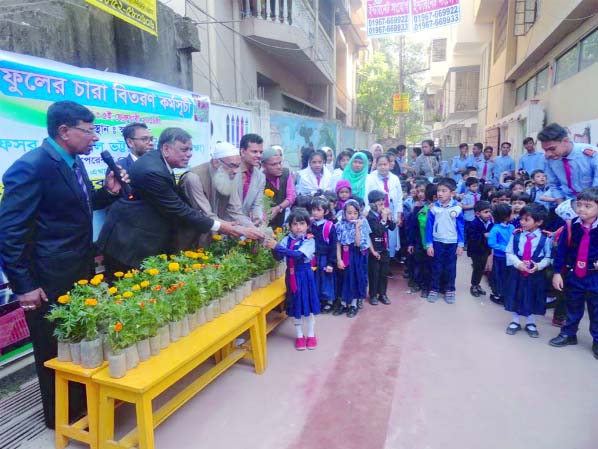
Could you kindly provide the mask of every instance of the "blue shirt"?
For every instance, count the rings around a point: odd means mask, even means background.
[[[488,240],[488,246],[494,250],[494,256],[499,257],[506,258],[505,252],[510,239],[515,229],[512,224],[507,224],[501,223],[499,224],[495,224],[491,229],[489,233]]]
[[[520,158],[518,164],[518,170],[525,170],[529,175],[535,170],[545,170],[545,153],[537,150],[530,154],[526,152]]]
[[[462,170],[470,166],[474,166],[472,156],[468,156],[463,158],[459,155],[453,157],[452,161],[451,170],[452,168],[453,178],[457,181],[462,180],[462,173],[459,173],[459,170]]]
[[[514,172],[515,168],[515,164],[514,160],[511,156],[507,155],[508,156],[498,156],[494,158],[494,184],[499,184],[499,179],[501,174],[506,171],[510,172]]]
[[[547,185],[542,188],[534,186],[525,192],[531,197],[533,202],[543,205],[547,209],[549,209],[556,203],[544,201],[540,199],[543,196],[550,196],[550,189]]]
[[[480,198],[480,193],[474,193],[468,190],[465,195],[461,201],[462,205],[475,205]],[[464,210],[463,213],[465,221],[470,222],[474,220],[475,216],[475,212],[473,208],[472,209]]]
[[[587,187],[598,186],[598,148],[589,144],[581,143],[574,143],[571,153],[567,156],[571,170],[571,175],[572,187],[568,185],[567,178],[563,162],[563,158],[555,159],[546,159],[546,172],[548,183],[551,189],[551,195],[555,198],[572,199],[576,197],[576,193],[580,192]]]
[[[515,235],[511,235],[509,242],[506,249],[506,253],[512,254],[516,256],[520,259],[522,259],[526,241],[529,234],[533,234],[535,236],[531,241],[532,248],[530,253],[533,255],[542,239],[542,233],[539,227],[531,233],[527,231],[520,232],[518,248],[515,251],[514,244],[514,239]],[[539,256],[541,259],[550,257],[552,246],[552,239],[547,237],[544,243],[544,247]],[[508,258],[507,265],[510,266],[514,266]]]
[[[483,159],[476,164],[478,179],[485,179],[489,183],[494,183],[494,162],[491,160],[487,160]],[[484,177],[484,168],[486,164],[487,166],[486,174]]]
[[[71,169],[76,161],[76,157],[72,155],[62,148],[55,140],[48,136],[47,140],[58,153]]]

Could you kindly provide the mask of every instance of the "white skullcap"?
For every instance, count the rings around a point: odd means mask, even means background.
[[[555,212],[561,219],[565,220],[572,220],[578,216],[572,206],[572,200],[568,200],[564,201],[560,204],[559,204],[555,210]]]
[[[226,142],[219,142],[215,144],[215,145],[212,151],[212,156],[211,154],[212,159],[219,159],[239,155],[239,151],[233,144]]]
[[[271,148],[277,151],[281,151],[279,152],[284,153],[284,151],[282,147],[283,146],[277,145],[272,145]]]

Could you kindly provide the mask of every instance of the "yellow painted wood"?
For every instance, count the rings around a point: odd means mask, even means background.
[[[56,357],[45,362],[44,365],[48,368],[65,373],[73,374],[79,377],[90,378],[99,371],[107,367],[109,363],[103,362],[100,366],[95,368],[89,369],[84,368],[71,362],[61,362]]]

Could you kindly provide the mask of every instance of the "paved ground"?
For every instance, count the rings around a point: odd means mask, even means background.
[[[511,316],[488,300],[478,300],[468,295],[468,258],[459,263],[458,297],[455,306],[440,301],[433,305],[408,292],[405,283],[398,275],[391,283],[390,295],[394,302],[391,306],[367,306],[356,318],[320,316],[317,328],[320,344],[317,350],[298,353],[293,349],[294,329],[288,320],[269,339],[269,367],[262,376],[255,375],[248,365],[236,365],[177,412],[156,431],[156,447],[160,449],[231,449],[320,449],[598,449],[598,362],[591,354],[591,341],[584,321],[578,346],[556,349],[548,346],[547,341],[558,333],[547,318],[538,319],[540,339],[531,339],[524,332],[510,337],[503,332]],[[26,447],[39,449],[52,447],[53,434],[49,431]],[[123,406],[119,420],[122,429],[130,422],[131,412]]]

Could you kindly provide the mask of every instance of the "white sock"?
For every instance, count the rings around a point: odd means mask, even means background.
[[[519,324],[520,320],[519,316],[518,314],[513,312],[512,314],[512,318],[511,322],[514,323]]]
[[[353,299],[351,303],[352,308],[353,307],[356,307],[357,305],[357,299]]]
[[[310,314],[307,320],[308,322],[308,329],[307,336],[310,337],[315,337],[315,322],[316,324],[315,316],[312,314]]]
[[[298,338],[302,338],[304,337],[302,325],[303,323],[303,319],[301,318],[299,319],[294,319],[294,324],[296,331],[296,337]]]
[[[535,327],[535,319],[534,315],[528,315],[530,316],[526,317],[526,323],[529,325],[534,325]]]

